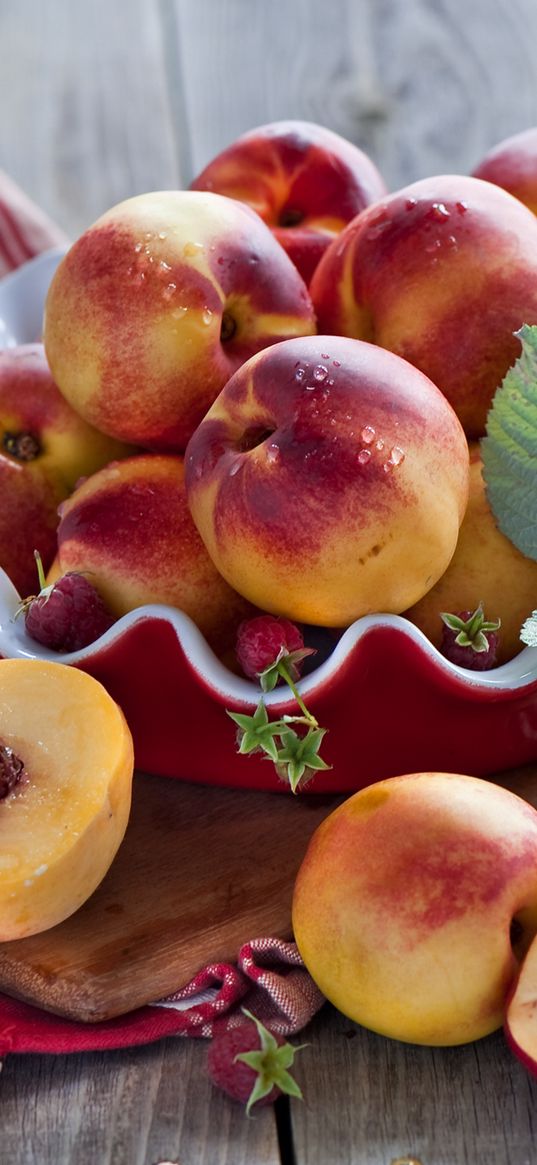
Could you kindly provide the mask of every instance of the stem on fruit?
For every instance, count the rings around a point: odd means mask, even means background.
[[[319,727],[318,722],[313,715],[309,712],[302,699],[292,678],[289,673],[284,663],[281,661],[278,665],[278,671],[280,675],[289,686],[297,703],[301,710],[308,725],[315,728]]]
[[[34,558],[36,563],[38,574],[39,587],[42,592],[46,587],[46,579],[41,557],[39,551],[34,549]]]

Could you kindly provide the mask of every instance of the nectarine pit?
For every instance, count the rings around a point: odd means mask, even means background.
[[[19,782],[24,772],[24,762],[14,751],[11,747],[0,743],[0,801],[4,800],[13,790]]]
[[[32,432],[24,431],[16,433],[7,431],[3,433],[2,444],[5,451],[18,460],[25,462],[31,461],[37,458],[41,451],[41,446],[39,441]]]

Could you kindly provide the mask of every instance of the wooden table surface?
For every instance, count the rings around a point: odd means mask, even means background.
[[[284,117],[299,117],[324,123],[362,146],[375,159],[391,189],[434,172],[468,172],[495,141],[537,123],[537,3],[531,0],[246,0],[0,0],[0,164],[74,237],[114,202],[142,191],[183,185],[220,149],[249,127]],[[136,1050],[65,1057],[11,1056],[0,1077],[0,1165],[154,1165],[162,1161],[188,1165],[392,1165],[396,1161],[429,1165],[528,1165],[536,1161],[537,1087],[506,1048],[501,1034],[462,1049],[438,1050],[403,1046],[369,1034],[326,1006],[302,1037],[310,1045],[300,1056],[296,1073],[307,1101],[260,1112],[251,1120],[210,1086],[205,1071],[205,1042],[174,1039]]]

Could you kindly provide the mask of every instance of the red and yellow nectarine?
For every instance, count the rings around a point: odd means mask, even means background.
[[[49,582],[70,570],[86,572],[112,614],[118,617],[140,606],[153,603],[164,603],[180,609],[190,616],[216,651],[220,654],[233,644],[237,626],[252,610],[251,606],[227,584],[213,565],[189,512],[184,485],[184,462],[179,455],[146,453],[111,464],[82,482],[61,507],[58,531],[58,552],[49,576]]]
[[[318,318],[319,330],[369,340],[404,357],[430,377],[452,404],[469,438],[481,437],[493,394],[521,350],[515,333],[523,323],[537,323],[537,221],[530,211],[503,189],[472,177],[443,175],[424,179],[406,187],[364,210],[329,247],[316,269],[310,288]]]
[[[46,567],[51,563],[56,549],[57,507],[73,488],[79,478],[92,472],[113,459],[128,454],[132,449],[98,431],[82,419],[60,392],[50,373],[41,344],[32,344],[0,351],[0,485],[2,501],[0,508],[0,565],[23,596],[35,591],[37,577],[33,552],[37,548]]]
[[[461,527],[454,555],[446,570],[437,582],[405,615],[438,647],[442,637],[441,612],[457,613],[466,610],[473,610],[482,602],[486,618],[501,619],[497,657],[498,664],[502,664],[520,652],[524,646],[520,639],[520,631],[524,621],[535,607],[537,599],[537,562],[523,555],[499,529],[487,499],[479,447],[476,443],[471,449],[470,464],[470,485],[468,505]]]
[[[363,209],[386,193],[385,184],[375,165],[363,151],[333,131],[310,122],[287,120],[260,126],[242,135],[213,159],[192,182],[192,189],[215,191],[246,203],[256,210],[293,261],[307,284],[321,256],[334,237]]]
[[[293,927],[298,948],[311,975],[328,999],[347,1016],[381,1034],[417,1044],[455,1045],[481,1038],[502,1025],[505,996],[518,971],[519,959],[537,931],[537,811],[513,793],[490,782],[467,776],[441,773],[419,773],[387,779],[355,794],[331,813],[314,834],[297,877],[293,901]],[[512,941],[514,919],[518,936],[515,950]]]
[[[359,616],[377,611],[398,612],[407,608],[409,595],[420,597],[445,570],[454,550],[467,499],[468,479],[468,448],[460,423],[440,391],[411,365],[383,349],[353,340],[327,336],[286,341],[252,358],[231,378],[194,434],[185,454],[188,501],[195,521],[216,567],[231,585],[261,609],[299,621],[327,626],[346,626]]]
[[[267,227],[249,207],[221,195],[192,191],[165,191],[136,196],[110,209],[76,241],[57,269],[47,296],[44,341],[50,365],[61,391],[84,418],[103,431],[152,450],[183,450],[189,437],[232,372],[253,353],[283,338],[315,332],[314,314],[304,282]]]

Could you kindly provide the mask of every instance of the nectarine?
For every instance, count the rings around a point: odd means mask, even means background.
[[[468,776],[440,773],[419,773],[383,780],[352,796],[329,815],[314,834],[297,877],[293,901],[293,928],[299,951],[316,984],[338,1009],[359,1023],[386,1036],[418,1044],[447,1045],[466,1043],[486,1035],[502,1025],[506,993],[517,975],[520,958],[537,930],[537,811],[519,797],[493,783]]]
[[[359,148],[335,132],[313,123],[296,120],[286,120],[260,126],[242,135],[213,159],[192,182],[192,189],[214,191],[247,203],[262,217],[295,264],[307,284],[319,260],[328,245],[341,229],[363,209],[386,193],[384,181],[371,159]]]
[[[314,314],[306,287],[294,266],[256,213],[245,205],[220,195],[193,191],[165,191],[136,196],[110,209],[74,243],[56,271],[47,297],[44,339],[48,360],[59,387],[76,410],[101,431],[153,450],[183,450],[191,433],[233,371],[253,353],[280,339],[315,332]]]
[[[229,381],[192,437],[185,455],[188,501],[195,521],[216,567],[232,586],[263,610],[305,623],[341,627],[366,614],[378,611],[401,612],[433,585],[446,568],[454,550],[467,499],[468,479],[468,448],[460,423],[441,392],[410,364],[379,347],[349,339],[327,336],[286,341],[252,357]]]
[[[122,712],[102,686],[90,675],[65,665],[32,660],[0,660],[0,941],[22,938],[56,925],[82,905],[104,877],[124,836],[130,810],[133,757],[132,738]]]
[[[215,568],[197,531],[187,505],[184,481],[184,463],[181,455],[146,453],[111,464],[82,482],[61,506],[58,530],[58,552],[49,576],[49,582],[68,571],[84,571],[102,597],[108,610],[117,617],[145,604],[162,603],[181,609],[191,617],[216,651],[222,653],[233,643],[237,626],[252,610],[251,606],[227,584]]]
[[[494,392],[521,350],[514,333],[524,323],[537,323],[537,221],[530,211],[503,189],[473,177],[442,175],[421,180],[375,203],[354,219],[328,248],[315,271],[310,287],[320,330],[370,340],[399,354],[427,374],[452,403],[469,438],[481,437]]]
[[[438,648],[442,637],[441,612],[457,613],[467,609],[474,610],[481,601],[487,619],[501,619],[497,656],[498,664],[504,663],[523,649],[520,632],[524,620],[535,607],[537,598],[537,562],[523,555],[498,528],[487,499],[479,447],[475,445],[471,448],[470,465],[470,487],[468,504],[453,557],[446,570],[433,587],[412,607],[404,613]]]
[[[98,431],[83,420],[61,394],[50,373],[41,343],[0,350],[0,486],[2,501],[0,508],[0,564],[21,594],[26,595],[34,591],[37,579],[33,551],[38,549],[46,566],[50,565],[55,553],[58,504],[68,495],[80,477],[94,471],[113,459],[132,453],[132,449]]]

